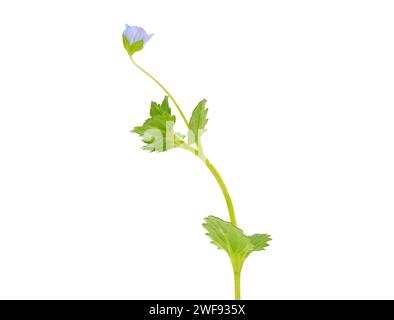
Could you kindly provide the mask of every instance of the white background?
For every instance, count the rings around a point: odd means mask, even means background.
[[[215,180],[197,158],[179,149],[160,154],[150,154],[141,150],[141,141],[129,130],[146,119],[151,100],[162,100],[163,92],[133,66],[123,48],[121,38],[125,23],[141,26],[155,35],[142,52],[135,55],[135,59],[157,76],[173,92],[188,115],[200,99],[207,98],[210,119],[204,139],[206,154],[222,173],[233,197],[239,223],[246,233],[265,232],[274,236],[268,251],[253,254],[244,265],[242,291],[244,299],[301,299],[394,298],[394,152],[393,148],[394,128],[394,3],[390,1],[96,1],[1,1],[0,10],[0,298],[72,299],[231,299],[233,295],[232,273],[228,257],[210,244],[201,225],[203,218],[211,214],[227,219],[226,206]],[[185,129],[179,120],[178,131]]]

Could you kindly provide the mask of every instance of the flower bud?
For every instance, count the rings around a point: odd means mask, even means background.
[[[149,34],[142,28],[135,26],[130,26],[126,24],[125,31],[124,29],[123,36],[123,43],[126,50],[130,56],[134,54],[134,53],[143,49],[145,44],[149,41],[153,34]]]

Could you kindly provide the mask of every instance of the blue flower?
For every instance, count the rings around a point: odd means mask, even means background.
[[[144,46],[150,39],[153,35],[154,34],[148,34],[143,28],[135,26],[130,26],[126,24],[125,31],[124,29],[123,36],[123,43],[125,48],[129,54],[130,55],[131,55],[138,51],[142,50]]]
[[[147,34],[147,33],[143,28],[135,26],[130,26],[126,24],[125,31],[124,29],[124,34],[127,38],[130,44],[130,45],[138,41],[143,40],[144,44],[149,41],[153,34]]]

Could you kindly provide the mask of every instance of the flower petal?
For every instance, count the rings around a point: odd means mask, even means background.
[[[131,46],[133,43],[141,40],[145,43],[144,44],[149,41],[153,34],[147,34],[147,33],[143,28],[136,26],[130,26],[126,24],[124,32],[124,34],[128,40]]]

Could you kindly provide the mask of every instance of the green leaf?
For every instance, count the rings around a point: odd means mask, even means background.
[[[145,121],[143,125],[135,127],[132,131],[142,137],[142,141],[145,143],[144,150],[162,152],[176,147],[183,143],[184,136],[178,133],[175,133],[173,129],[176,119],[175,115],[171,115],[171,110],[168,103],[168,97],[166,96],[161,104],[155,102],[151,102],[150,115],[151,117]]]
[[[254,251],[260,251],[265,250],[265,248],[269,246],[268,242],[271,240],[270,236],[266,234],[255,234],[251,236],[249,236],[250,243],[251,242],[254,247]]]
[[[191,144],[195,143],[198,146],[200,143],[201,135],[206,131],[205,127],[208,121],[207,116],[208,110],[205,106],[207,100],[203,99],[205,100],[200,101],[194,110],[193,110],[191,118],[189,122],[188,143]]]
[[[142,40],[137,41],[133,43],[132,42],[131,46],[126,36],[124,34],[122,35],[123,43],[124,47],[130,56],[131,56],[136,52],[142,50],[144,46],[144,41]]]
[[[225,250],[230,258],[235,272],[241,272],[243,264],[247,257],[254,251],[259,251],[264,249],[269,246],[268,242],[272,239],[268,234],[255,234],[251,236],[246,236],[241,229],[232,225],[231,223],[214,216],[208,216],[205,220],[203,226],[208,232],[205,234],[212,240],[211,242],[219,248]]]

